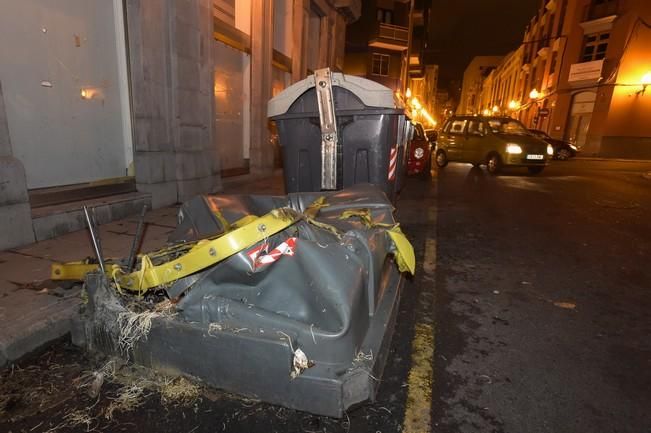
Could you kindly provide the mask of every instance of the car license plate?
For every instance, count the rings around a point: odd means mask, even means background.
[[[540,160],[544,159],[544,155],[536,154],[528,154],[526,158],[530,160]]]

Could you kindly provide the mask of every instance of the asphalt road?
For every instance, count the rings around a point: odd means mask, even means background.
[[[77,384],[105,361],[90,357],[64,340],[0,373],[0,431],[17,431],[296,432],[557,432],[651,432],[651,265],[651,163],[610,162],[577,160],[552,164],[542,175],[530,176],[519,170],[495,178],[468,165],[451,164],[429,180],[409,179],[398,203],[398,218],[415,247],[418,264],[417,275],[405,285],[389,357],[377,401],[351,410],[343,420],[320,417],[212,391],[204,392],[189,404],[165,404],[157,391],[147,391],[130,407],[106,416],[108,407],[118,397],[121,384],[106,381],[98,398],[91,398]]]
[[[574,160],[554,163],[539,176],[527,176],[519,170],[496,178],[468,165],[451,164],[438,174],[438,253],[435,318],[436,334],[433,416],[433,432],[651,432],[651,166],[643,163]]]

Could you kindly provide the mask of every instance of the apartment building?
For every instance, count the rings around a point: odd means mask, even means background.
[[[651,2],[643,0],[544,0],[539,11],[526,28],[522,44],[519,49],[523,52],[521,70],[511,68],[509,73],[493,76],[490,88],[484,86],[482,98],[485,107],[497,107],[501,113],[509,113],[523,121],[529,127],[544,130],[552,136],[573,142],[586,155],[632,158],[651,158],[651,124],[646,120],[651,114],[651,97],[647,89],[651,82]],[[499,92],[493,93],[494,88],[508,88],[508,82],[517,82],[518,86],[511,99]],[[497,69],[504,69],[502,64]]]
[[[155,208],[221,189],[221,178],[229,175],[270,172],[274,166],[274,153],[266,113],[267,99],[317,68],[326,67],[342,70],[346,26],[361,14],[361,0],[71,0],[64,2],[35,0],[2,3],[0,22],[0,250],[84,228],[81,206],[91,202],[97,206],[100,224],[139,211],[143,204]]]
[[[484,80],[490,73],[502,60],[504,56],[476,56],[471,61],[464,72],[462,86],[459,104],[457,110],[457,114],[477,114],[481,112],[481,105],[480,101],[482,88]]]
[[[388,0],[363,0],[361,19],[348,26],[346,34],[344,72],[348,74],[364,77],[378,82],[397,91],[406,89],[408,74],[408,52],[410,41],[411,14],[412,6],[410,1]]]

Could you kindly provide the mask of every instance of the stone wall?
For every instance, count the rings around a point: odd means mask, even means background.
[[[34,242],[34,235],[32,226],[31,211],[27,190],[25,173],[23,165],[17,158],[13,157],[2,89],[2,83],[0,83],[0,251],[6,249],[29,243]]]
[[[127,5],[127,20],[132,93],[136,179],[138,190],[152,193],[152,204],[155,208],[186,200],[197,194],[215,192],[221,189],[220,169],[218,151],[214,142],[212,52],[212,4],[210,0],[128,0]]]

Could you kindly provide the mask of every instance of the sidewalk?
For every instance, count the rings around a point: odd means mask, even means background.
[[[79,285],[69,289],[63,284],[49,280],[51,263],[78,260],[94,256],[88,230],[80,230],[59,237],[18,248],[0,252],[0,367],[70,332],[70,318],[77,314],[79,303]],[[103,250],[106,257],[121,257],[128,256],[138,220],[138,215],[99,226]],[[146,224],[141,251],[149,251],[165,246],[168,234],[175,228],[178,205],[149,211],[145,218]],[[282,172],[275,172],[271,178],[254,179],[243,177],[224,180],[224,194],[283,194]]]

